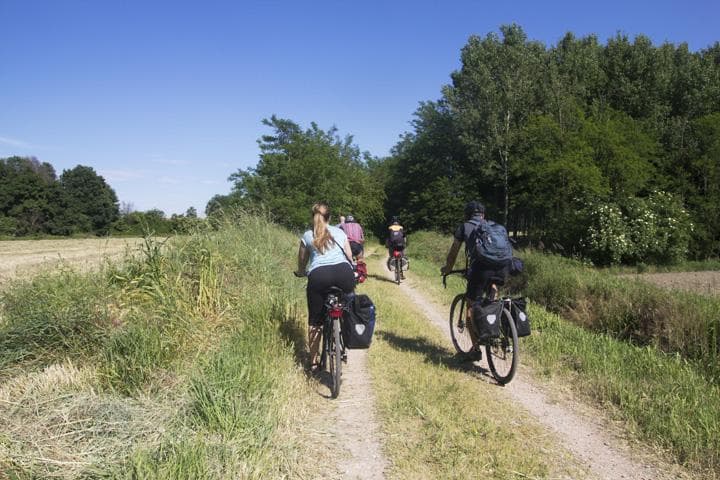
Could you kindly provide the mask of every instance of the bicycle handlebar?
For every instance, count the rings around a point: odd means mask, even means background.
[[[449,275],[462,273],[463,274],[467,273],[467,269],[460,269],[458,270],[451,270],[451,271],[447,273],[442,275],[442,280],[444,288],[447,288],[446,281],[446,279]]]

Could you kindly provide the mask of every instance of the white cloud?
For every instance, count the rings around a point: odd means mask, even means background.
[[[18,148],[33,148],[33,145],[27,142],[20,140],[7,137],[0,136],[0,143],[13,147]]]

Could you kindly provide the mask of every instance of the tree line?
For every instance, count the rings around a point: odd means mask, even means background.
[[[578,39],[569,32],[552,48],[528,39],[520,25],[509,25],[484,37],[472,36],[461,52],[461,68],[451,74],[451,83],[443,88],[441,99],[421,103],[414,115],[413,131],[404,134],[384,166],[387,190],[386,211],[398,212],[411,228],[451,230],[465,201],[476,198],[486,203],[491,216],[516,231],[565,253],[584,256],[598,263],[673,262],[689,256],[699,258],[720,255],[720,70],[720,42],[700,52],[690,52],[686,44],[653,46],[649,38],[641,35],[632,40],[620,33],[602,45],[593,35]]]
[[[720,43],[695,53],[685,44],[656,46],[642,34],[632,41],[622,33],[601,44],[595,35],[579,38],[568,32],[554,47],[529,40],[520,25],[505,25],[496,33],[471,37],[461,51],[461,69],[454,71],[439,100],[421,102],[411,123],[412,130],[403,134],[388,158],[375,159],[352,144],[352,137],[339,138],[335,127],[325,132],[314,124],[306,131],[290,120],[273,117],[263,122],[274,131],[260,140],[261,155],[256,167],[235,172],[229,179],[235,184],[230,195],[213,197],[206,210],[210,215],[231,204],[252,208],[262,205],[284,224],[298,229],[308,223],[307,205],[322,197],[340,212],[350,212],[380,233],[390,215],[399,215],[407,230],[428,229],[449,232],[460,222],[463,205],[472,198],[484,202],[491,217],[503,223],[517,235],[569,255],[583,256],[599,264],[650,262],[661,263],[720,255],[720,62]]]
[[[198,221],[195,209],[190,207],[184,215],[173,215],[168,219],[161,210],[154,209],[144,212],[133,211],[127,206],[121,211],[116,193],[92,167],[79,165],[65,171],[58,177],[53,166],[47,162],[40,162],[37,158],[14,156],[0,160],[0,236],[26,236],[49,235],[67,236],[81,234],[107,235],[112,234],[138,235],[151,234],[164,234],[187,231],[195,227]]]

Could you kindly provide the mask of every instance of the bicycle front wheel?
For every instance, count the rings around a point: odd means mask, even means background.
[[[331,387],[331,394],[332,398],[337,398],[340,391],[342,368],[342,346],[340,336],[340,319],[333,319],[331,344],[331,348],[329,354],[330,361]]]
[[[461,354],[467,354],[473,349],[473,344],[466,318],[466,303],[464,294],[458,294],[452,302],[450,312],[449,323],[451,338],[457,352]]]
[[[518,342],[516,327],[509,310],[504,308],[502,313],[500,333],[500,337],[493,340],[491,344],[486,345],[487,360],[492,374],[498,383],[502,384],[506,384],[510,382],[514,376],[519,359]]]

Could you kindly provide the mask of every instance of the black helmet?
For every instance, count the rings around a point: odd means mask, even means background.
[[[354,216],[352,215],[347,215],[345,220],[347,223],[351,223],[355,221]]]
[[[390,224],[399,224],[399,220],[398,216],[393,216],[392,215]]]
[[[484,216],[485,211],[485,207],[479,202],[474,200],[467,203],[464,210],[465,218],[468,219],[472,218],[475,214],[483,214]]]

